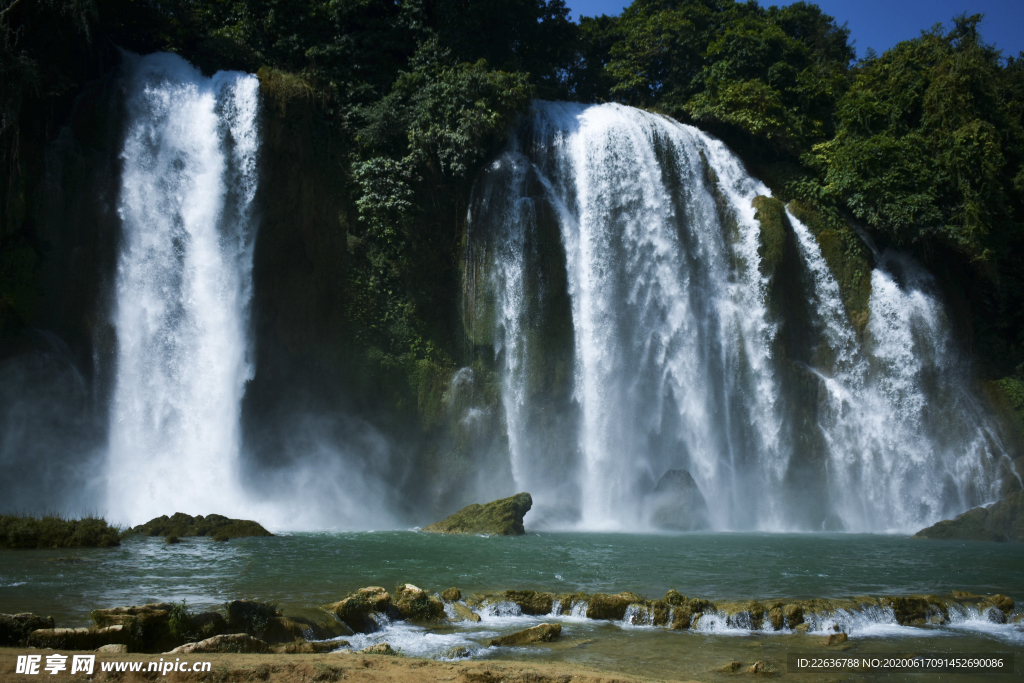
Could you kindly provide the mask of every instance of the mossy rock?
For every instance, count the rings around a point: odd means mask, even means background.
[[[774,197],[758,196],[752,200],[752,205],[755,210],[755,217],[760,225],[758,254],[761,258],[761,274],[769,278],[773,277],[783,262],[788,229],[788,222],[786,217],[784,204]]]
[[[544,623],[532,628],[490,640],[488,646],[499,646],[503,647],[518,646],[542,642],[551,642],[558,639],[561,633],[561,625]]]
[[[176,537],[188,537],[209,536],[218,541],[226,541],[231,538],[252,537],[265,537],[273,535],[258,523],[250,520],[231,519],[217,514],[193,516],[178,512],[169,517],[165,515],[130,529],[125,533],[151,536]]]
[[[36,549],[92,547],[111,547],[120,545],[121,532],[102,519],[89,517],[80,519],[66,519],[55,516],[35,517],[29,516],[1,515],[0,520],[0,549]]]
[[[399,585],[396,589],[392,605],[398,612],[402,619],[423,622],[435,622],[445,619],[444,603],[438,598],[411,584],[407,583]]]
[[[838,285],[847,314],[856,328],[862,330],[867,323],[869,310],[868,303],[871,292],[871,274],[873,267],[869,251],[854,229],[838,216],[820,212],[805,203],[795,200],[789,203],[787,207],[791,214],[811,231],[818,243],[823,257]]]
[[[459,601],[461,598],[461,591],[456,587],[451,587],[441,592],[440,597],[445,601],[450,603]]]
[[[353,631],[359,633],[371,632],[376,630],[376,625],[371,616],[374,612],[386,614],[392,609],[391,597],[383,587],[372,586],[363,588],[347,596],[342,600],[332,604],[325,605],[323,609],[333,614],[349,628]]]
[[[630,604],[644,602],[643,598],[633,592],[623,592],[618,594],[611,594],[597,593],[591,596],[586,615],[589,619],[621,620]]]
[[[505,536],[525,535],[523,518],[532,506],[532,498],[529,493],[524,492],[511,497],[494,501],[483,505],[473,504],[462,509],[445,519],[425,527],[422,531],[432,533],[465,534],[481,534]]]
[[[975,508],[964,513],[952,520],[944,520],[915,534],[915,538],[922,538],[948,540],[980,540],[1001,542],[1006,541],[1024,542],[1024,491],[1018,491],[990,506]]]
[[[532,615],[546,615],[551,613],[555,596],[549,593],[544,593],[528,590],[523,591],[509,590],[502,595],[503,599],[517,604],[521,609],[523,614]]]

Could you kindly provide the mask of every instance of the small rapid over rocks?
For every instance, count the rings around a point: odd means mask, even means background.
[[[939,292],[929,276],[906,255],[879,253],[856,267],[866,310],[855,310],[819,246],[815,232],[785,209],[721,142],[691,126],[629,107],[538,102],[507,148],[479,179],[470,210],[464,303],[467,334],[479,354],[492,354],[499,373],[512,470],[517,487],[534,494],[533,525],[590,530],[650,529],[911,531],[999,497],[998,461],[1005,456],[998,428],[975,391],[969,363],[959,351]]]

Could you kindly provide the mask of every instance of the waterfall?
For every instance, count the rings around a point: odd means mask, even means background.
[[[784,358],[778,318],[769,302],[769,277],[762,272],[760,229],[752,201],[770,193],[719,140],[671,119],[614,104],[594,106],[538,102],[503,154],[482,175],[471,203],[467,253],[467,326],[479,346],[482,327],[489,328],[501,381],[511,463],[517,490],[530,490],[539,510],[563,509],[549,518],[582,529],[630,530],[663,526],[666,496],[659,483],[672,480],[705,508],[710,529],[778,530],[817,527],[806,520],[817,519],[850,531],[912,530],[993,498],[998,483],[991,474],[999,442],[971,391],[970,373],[953,345],[944,314],[926,274],[901,255],[886,254],[873,274],[868,330],[859,337],[847,318],[837,286],[809,230],[790,216],[812,317],[810,335],[829,352],[827,369]],[[569,356],[572,409],[551,418],[552,355]],[[783,378],[799,372],[824,386],[811,401],[790,395]],[[795,455],[821,470],[818,482],[796,474]],[[797,427],[797,414],[815,414],[813,445]],[[558,335],[559,314],[572,326],[568,345]],[[559,313],[560,287],[571,302]]]
[[[809,229],[790,213],[789,219],[814,280],[815,307],[826,326],[825,340],[836,356],[833,373],[821,375],[826,392],[820,427],[826,439],[830,497],[835,515],[848,530],[915,530],[998,497],[999,480],[993,476],[1001,448],[999,434],[972,392],[969,369],[952,344],[948,321],[936,294],[933,279],[907,256],[892,252],[882,253],[871,277],[870,317],[863,347],[857,345],[855,332],[843,312],[838,288]]]
[[[171,512],[238,514],[241,504],[238,476],[240,402],[250,374],[248,325],[254,229],[251,209],[256,187],[258,82],[253,75],[221,72],[208,79],[178,56],[158,54],[140,58],[127,55],[126,102],[127,130],[122,151],[123,169],[118,210],[124,231],[117,269],[114,323],[117,339],[117,363],[109,437],[107,514],[115,521],[134,524]]]

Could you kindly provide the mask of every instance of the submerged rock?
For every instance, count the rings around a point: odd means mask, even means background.
[[[707,502],[689,472],[681,469],[668,470],[658,482],[649,501],[652,511],[651,520],[654,525],[666,529],[688,531],[701,530],[709,528]]]
[[[242,633],[223,634],[195,643],[188,643],[173,649],[166,654],[229,653],[262,653],[267,651],[267,643],[248,634]]]
[[[490,640],[488,646],[519,646],[539,642],[550,642],[559,638],[561,631],[561,624],[552,624],[544,623],[535,627],[511,634]]]
[[[1007,541],[1024,542],[1024,491],[1018,491],[987,507],[978,507],[964,513],[951,520],[945,520],[918,532],[914,537],[947,540],[981,540],[1003,542]]]
[[[532,506],[532,498],[529,493],[524,492],[511,497],[494,501],[483,505],[477,504],[469,505],[443,520],[427,526],[421,531],[433,533],[468,534],[483,534],[509,536],[525,534],[523,518]]]
[[[831,634],[826,638],[824,644],[827,646],[831,646],[840,644],[846,642],[848,639],[848,634],[841,632]]]
[[[465,646],[453,646],[438,654],[437,659],[457,659],[469,657],[471,654],[470,650]]]
[[[138,534],[171,538],[206,536],[225,541],[231,538],[273,536],[270,532],[256,522],[249,520],[232,519],[216,514],[192,516],[179,512],[169,517],[165,515],[127,530],[126,534]],[[168,540],[169,543],[177,542]]]

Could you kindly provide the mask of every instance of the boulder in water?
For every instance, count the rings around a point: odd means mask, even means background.
[[[627,592],[616,594],[595,593],[590,599],[586,615],[588,619],[601,619],[617,621],[623,618],[627,609],[630,604],[644,602],[643,598],[634,593]]]
[[[497,638],[491,640],[488,646],[518,646],[540,642],[550,642],[559,638],[561,631],[561,624],[552,624],[544,623],[535,627]]]
[[[418,621],[439,621],[445,618],[444,604],[441,599],[428,593],[412,584],[407,583],[397,587],[392,605],[399,613],[402,619]]]
[[[349,628],[356,632],[371,632],[377,630],[377,625],[371,616],[375,613],[386,614],[391,608],[391,597],[383,587],[373,586],[360,589],[338,602],[324,606],[325,610],[333,614]]]
[[[508,590],[503,594],[502,598],[519,606],[523,614],[530,615],[546,615],[551,613],[554,599],[554,595],[549,593],[542,593],[530,590]]]
[[[462,509],[443,520],[432,524],[422,529],[423,532],[458,534],[480,534],[510,536],[525,534],[523,518],[532,506],[532,498],[529,493],[524,492],[511,497],[494,501],[483,505],[473,504]]]
[[[216,514],[192,516],[178,512],[170,517],[164,515],[132,528],[126,533],[173,538],[204,536],[209,536],[217,540],[228,540],[232,538],[273,536],[270,532],[256,522],[249,520],[232,519]]]
[[[951,520],[945,520],[918,532],[914,537],[947,540],[982,540],[1002,542],[1009,541],[1024,542],[1024,490],[1009,495],[998,502],[987,507],[979,507],[968,511]]]
[[[456,587],[452,587],[441,592],[441,598],[445,601],[451,603],[458,602],[461,598],[461,591]]]
[[[652,523],[658,527],[671,530],[691,531],[707,529],[709,525],[707,504],[696,483],[688,471],[680,469],[668,470],[658,482],[649,501]]]

